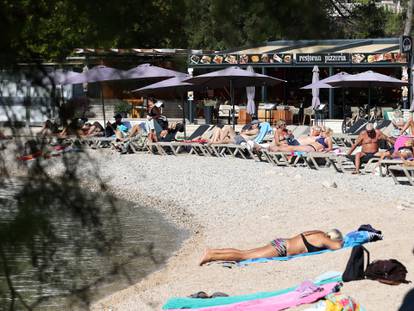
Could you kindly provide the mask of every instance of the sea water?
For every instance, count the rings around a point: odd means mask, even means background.
[[[33,252],[28,251],[33,248],[42,251],[42,247],[47,249],[48,243],[36,246],[37,240],[29,242],[24,240],[20,243],[29,243],[28,248],[24,245],[8,251],[7,255],[9,259],[8,264],[12,268],[11,275],[7,275],[3,267],[0,267],[0,292],[4,295],[0,299],[0,310],[9,309],[11,298],[8,284],[13,283],[13,287],[26,305],[33,306],[35,310],[86,310],[89,304],[109,294],[127,287],[135,283],[145,276],[161,267],[172,253],[177,250],[181,242],[185,239],[187,232],[178,229],[172,224],[165,220],[162,215],[153,209],[135,203],[115,199],[111,204],[103,200],[96,203],[102,211],[97,220],[101,223],[102,233],[110,237],[116,236],[110,247],[110,251],[103,249],[96,249],[93,240],[98,238],[89,231],[79,227],[79,223],[74,223],[73,218],[60,215],[56,217],[49,216],[52,222],[59,222],[54,234],[62,239],[53,256],[54,260],[51,265],[44,268],[45,279],[39,279],[38,270],[42,268],[33,264]],[[18,204],[15,197],[25,182],[13,180],[0,189],[0,226],[6,226],[8,222],[19,216]],[[16,296],[14,310],[23,310],[22,302]],[[17,269],[18,273],[13,274],[13,264]],[[87,240],[93,243],[82,243]],[[14,231],[12,227],[10,234]]]

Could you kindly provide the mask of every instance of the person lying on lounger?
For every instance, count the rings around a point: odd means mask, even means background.
[[[249,125],[244,127],[238,136],[232,127],[233,126],[227,125],[222,128],[215,128],[213,132],[212,137],[209,141],[210,144],[229,144],[231,143],[236,144],[240,144],[246,142],[250,140],[254,140],[259,133],[259,127],[260,121],[254,119]]]
[[[372,123],[368,123],[365,128],[365,130],[360,133],[357,139],[348,152],[349,157],[358,146],[363,146],[360,152],[356,153],[355,158],[355,170],[352,174],[359,174],[360,167],[362,161],[367,162],[372,158],[382,156],[379,152],[379,140],[386,140],[392,144],[395,142],[379,130],[374,128],[374,126]]]
[[[332,134],[332,130],[326,127],[322,127],[320,131],[320,135],[317,137],[308,136],[312,139],[306,138],[306,144],[301,143],[300,139],[298,139],[299,145],[290,145],[270,146],[268,151],[277,152],[281,151],[284,152],[316,152],[331,151],[333,147],[332,138],[331,139]]]
[[[307,253],[315,252],[327,249],[335,250],[343,247],[343,237],[341,232],[336,229],[332,229],[331,231],[325,232],[319,230],[307,231],[289,238],[277,238],[273,240],[266,246],[248,250],[241,250],[232,248],[216,249],[206,249],[206,250],[200,262],[200,266],[212,261],[239,261],[256,258],[282,257]]]
[[[281,149],[287,149],[286,146],[292,146],[307,145],[312,143],[320,136],[321,132],[321,127],[317,126],[313,126],[309,135],[297,137],[296,139],[293,135],[291,131],[287,130],[285,121],[279,120],[274,130],[275,133],[273,141],[270,143],[255,144],[255,151],[258,152],[261,150],[275,151]]]

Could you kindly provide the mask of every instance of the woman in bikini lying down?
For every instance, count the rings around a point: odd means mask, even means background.
[[[276,152],[280,151],[285,152],[314,152],[331,151],[333,147],[332,138],[331,139],[332,134],[332,130],[326,127],[322,127],[321,130],[320,135],[312,140],[308,143],[304,145],[290,145],[270,146],[268,151]]]
[[[205,252],[203,257],[200,262],[200,266],[212,261],[239,261],[256,258],[279,257],[315,252],[327,249],[335,250],[343,247],[343,238],[341,232],[336,229],[332,229],[331,231],[325,232],[317,230],[307,231],[290,238],[277,238],[271,241],[269,245],[249,250],[241,250],[232,248],[218,249],[207,249]]]

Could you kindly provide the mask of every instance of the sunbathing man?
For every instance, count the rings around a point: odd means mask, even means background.
[[[374,129],[374,125],[372,123],[368,123],[365,130],[360,133],[357,139],[348,152],[349,157],[358,146],[362,146],[362,150],[355,155],[355,170],[352,174],[360,174],[361,161],[368,162],[372,158],[376,156],[382,156],[379,152],[379,141],[384,140],[388,141],[392,144],[394,143],[392,139],[385,135],[379,130]]]
[[[213,132],[212,137],[209,141],[210,144],[227,144],[231,143],[238,144],[252,140],[259,134],[259,127],[260,121],[254,119],[250,124],[250,126],[246,127],[241,131],[238,136],[232,127],[233,126],[227,125],[222,128],[215,128]]]
[[[335,228],[325,233],[325,232],[319,230],[307,231],[290,238],[277,238],[267,245],[262,247],[248,250],[241,250],[232,248],[216,249],[207,249],[204,254],[199,264],[202,265],[212,261],[239,261],[256,258],[281,257],[289,256],[298,254],[315,252],[327,249],[335,250],[343,247],[343,238],[341,232]]]
[[[307,137],[301,141],[298,139],[300,145],[291,145],[269,146],[269,150],[273,152],[280,152],[278,151],[287,152],[316,152],[331,151],[333,147],[332,138],[331,139],[332,134],[332,130],[326,127],[322,127],[320,131],[321,132],[315,132],[321,134],[318,137],[310,136]],[[306,145],[301,143],[306,142]],[[314,132],[313,135],[316,133]]]

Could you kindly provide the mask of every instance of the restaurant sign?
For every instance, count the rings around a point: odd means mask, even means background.
[[[400,53],[393,53],[387,52],[389,53],[353,53],[352,56],[352,63],[355,64],[367,64],[365,63],[372,64],[377,63],[381,64],[388,63],[407,63],[407,61],[406,54]]]
[[[240,65],[249,64],[291,64],[293,59],[292,54],[271,54],[266,53],[262,54],[244,54],[240,55],[236,54],[221,54],[197,55],[195,54],[190,56],[189,61],[190,65],[221,65],[225,64],[230,65],[242,64]]]
[[[292,54],[273,53],[253,54],[201,54],[203,55],[194,54],[189,57],[189,64],[192,65],[277,65],[290,65],[294,63],[300,65],[335,65],[358,64],[376,64],[399,63],[407,63],[406,54],[402,53],[389,53],[353,53],[305,54],[297,53],[294,58]]]
[[[296,54],[296,63],[299,64],[345,64],[350,63],[350,55],[348,54]]]

